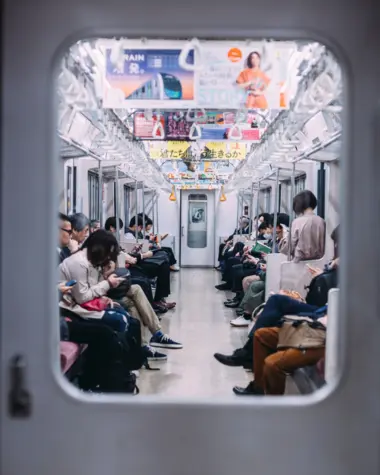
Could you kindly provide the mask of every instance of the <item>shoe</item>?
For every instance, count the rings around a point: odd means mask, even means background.
[[[258,395],[264,395],[264,392],[256,387],[255,388],[254,381],[251,381],[246,388],[236,386],[233,388],[233,392],[237,395],[241,396]]]
[[[215,359],[222,364],[227,365],[225,366],[236,367],[243,366],[246,362],[246,360],[245,360],[239,356],[233,355],[224,355],[219,353],[215,353],[214,356]]]
[[[238,301],[240,301],[240,296],[239,298],[236,294],[235,297],[231,298],[232,299],[228,299],[224,302],[225,306],[227,303],[232,303]]]
[[[217,285],[214,287],[218,290],[230,290],[231,288],[231,286],[230,285],[226,283],[222,283],[222,284]]]
[[[230,321],[231,326],[238,327],[248,327],[250,322],[250,320],[247,320],[244,316],[240,316]]]
[[[169,310],[175,308],[176,306],[176,302],[168,302],[164,299],[158,303],[160,304],[158,305],[161,305]]]
[[[155,349],[148,346],[143,347],[144,355],[145,355],[148,361],[163,361],[167,360],[167,355],[166,355],[155,350]]]
[[[221,266],[218,266],[214,267],[215,270],[220,271],[222,270]]]
[[[162,314],[164,314],[168,312],[168,308],[167,308],[162,305],[160,305],[156,303],[154,303],[152,307],[155,312],[157,315]]]
[[[240,300],[236,300],[238,301],[226,302],[224,303],[225,307],[230,308],[238,308],[240,305]]]
[[[155,347],[161,348],[178,349],[182,349],[183,345],[180,343],[173,340],[167,335],[164,334],[160,332],[158,332],[154,335],[153,335],[150,341],[150,346]]]
[[[141,377],[140,376],[139,370],[134,370],[130,372],[136,376],[136,378],[137,378]]]
[[[181,270],[175,265],[174,265],[170,267],[170,271],[173,272],[178,272]]]

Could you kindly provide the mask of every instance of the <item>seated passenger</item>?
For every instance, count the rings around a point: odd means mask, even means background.
[[[292,222],[291,229],[291,242],[289,242],[289,235],[287,232],[279,243],[279,249],[281,253],[288,254],[289,246],[291,256],[294,262],[308,260],[319,259],[324,256],[325,244],[325,223],[322,218],[314,214],[314,211],[317,206],[317,200],[314,194],[308,190],[304,190],[294,197],[293,204],[293,210],[298,217]]]
[[[95,219],[90,221],[90,233],[92,233],[100,229],[101,228],[100,223],[100,221]]]
[[[114,236],[106,231],[100,230],[95,233],[91,234],[80,251],[65,260],[60,266],[60,282],[74,280],[78,283],[71,290],[72,301],[66,299],[61,301],[60,306],[83,318],[96,319],[119,331],[122,325],[118,309],[114,305],[113,301],[106,296],[110,289],[117,287],[125,280],[108,271],[111,262],[116,262],[118,253],[118,245]],[[132,285],[126,296],[133,301],[136,309],[135,315],[145,325],[149,328],[153,335],[150,341],[150,346],[166,348],[181,348],[182,345],[172,340],[160,330],[159,323],[144,294],[139,286]],[[101,303],[107,303],[104,309],[100,307],[96,310],[90,310],[83,305],[99,297],[103,298]],[[164,358],[153,354],[153,359]],[[125,303],[132,303],[129,299]]]
[[[61,309],[61,340],[68,341],[79,344],[87,344],[87,349],[84,356],[84,362],[82,372],[79,378],[79,387],[84,390],[98,391],[103,392],[131,392],[131,382],[133,379],[129,371],[124,368],[122,355],[120,349],[119,341],[112,330],[106,326],[95,324],[75,317],[72,312]],[[69,244],[71,233],[71,224],[68,217],[60,212],[59,217],[59,262],[61,263],[71,255]],[[71,293],[73,286],[67,287],[63,281],[57,288],[62,295]],[[62,321],[64,324],[64,335],[62,335]]]
[[[222,275],[222,279],[225,283],[214,286],[218,290],[231,290],[237,294],[233,300],[234,304],[233,305],[230,301],[228,306],[232,308],[237,308],[243,296],[243,292],[242,282],[245,276],[258,275],[261,269],[260,265],[262,262],[262,254],[254,251],[254,247],[249,248],[248,246],[244,246],[244,243],[238,242],[235,246],[234,253],[239,245],[240,251],[232,257],[229,257],[226,262],[225,269]]]
[[[76,213],[68,217],[72,225],[72,242],[73,240],[72,247],[73,247],[72,252],[74,252],[80,248],[83,244],[88,236],[89,232],[89,219],[82,213]]]
[[[275,326],[284,315],[298,315],[305,312],[313,314],[317,316],[324,312],[327,308],[328,290],[337,286],[337,274],[339,266],[338,245],[339,234],[338,227],[332,232],[331,237],[334,242],[334,259],[325,267],[324,271],[309,269],[313,278],[317,275],[326,274],[329,280],[324,289],[323,295],[319,295],[318,301],[324,300],[324,304],[315,305],[316,301],[314,295],[309,291],[305,302],[296,299],[288,296],[284,291],[269,297],[262,311],[258,317],[250,333],[248,340],[243,348],[238,349],[231,355],[225,355],[217,353],[213,356],[220,362],[228,366],[243,366],[248,368],[252,367],[253,343],[253,337],[256,331],[261,328]]]
[[[283,238],[286,227],[282,224],[278,222],[276,225],[276,236],[275,249],[275,253],[279,253],[279,244]],[[272,235],[271,236],[268,241],[266,245],[272,249],[273,245],[273,226],[269,228]]]
[[[154,305],[155,310],[173,309],[177,304],[174,302],[167,302],[166,299],[170,294],[170,268],[166,252],[161,255],[155,255],[150,251],[134,256],[126,254],[126,262],[133,278],[144,277],[151,279],[157,278]],[[106,222],[106,230],[110,230],[113,234],[116,232],[116,217],[109,217]],[[138,230],[140,227],[140,221],[142,224],[142,218],[138,216]],[[130,225],[133,224],[134,230],[137,230],[132,217]],[[120,218],[120,230],[123,226],[123,222]]]
[[[272,238],[272,235],[267,223],[265,222],[264,222],[260,224],[258,230],[258,235],[257,239],[260,240],[268,240]]]
[[[72,234],[72,226],[69,217],[59,212],[58,220],[59,218],[59,245],[57,249],[59,257],[59,262],[63,262],[64,259],[70,256],[73,250],[77,250],[77,242],[73,243],[71,238]]]
[[[307,348],[299,349],[301,348],[290,347],[278,350],[277,346],[279,341],[279,332],[282,330],[276,326],[271,328],[262,328],[256,331],[254,336],[253,349],[254,353],[253,362],[254,381],[251,381],[246,388],[236,386],[232,389],[236,395],[283,395],[285,391],[286,376],[299,368],[316,364],[324,355],[325,351],[324,347]],[[327,315],[316,320],[325,328],[327,324]]]
[[[243,282],[244,296],[239,305],[236,311],[238,317],[230,321],[230,325],[237,327],[248,327],[252,319],[252,314],[255,309],[264,303],[265,299],[265,287],[266,265],[262,263],[261,268],[262,271],[260,275],[255,275],[244,277]]]
[[[271,220],[270,214],[268,213],[261,213],[258,217],[258,223],[259,225],[264,223],[269,224],[270,224]]]
[[[217,267],[218,271],[221,267],[222,262],[224,261],[224,256],[223,252],[226,247],[226,246],[233,247],[233,238],[235,235],[242,234],[249,234],[249,219],[245,217],[240,217],[239,222],[238,228],[236,228],[230,236],[224,240],[224,242],[219,245],[219,249],[218,258],[219,266]]]
[[[176,266],[177,262],[172,248],[162,246],[161,242],[167,235],[156,236],[151,233],[153,222],[148,216],[145,216],[145,238],[149,240],[151,244],[151,250],[161,251],[166,253],[170,267],[171,272],[178,272],[179,268]],[[160,244],[157,243],[158,239],[157,238],[161,240]]]
[[[141,217],[142,216],[138,216],[136,221],[136,216],[133,216],[130,221],[129,226],[124,236],[125,240],[136,240],[136,235],[138,239],[143,239],[144,237],[142,231],[143,225],[143,221]]]
[[[289,228],[290,221],[290,217],[288,214],[279,212],[281,213],[277,213],[277,220],[276,222],[280,224],[286,226],[284,227]],[[271,215],[272,223],[274,222],[274,215],[275,214]]]

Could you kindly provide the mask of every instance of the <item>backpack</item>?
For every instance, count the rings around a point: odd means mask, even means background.
[[[330,289],[337,287],[338,281],[338,274],[337,269],[333,269],[322,273],[323,274],[318,275],[312,279],[309,285],[304,288],[309,290],[306,297],[306,303],[312,305],[319,307],[322,307],[326,305],[328,300],[328,293]]]
[[[104,377],[98,387],[93,390],[93,392],[112,393],[127,393],[135,395],[139,394],[139,389],[136,384],[136,375],[130,371],[126,371],[123,365],[123,361],[115,361],[108,372]]]
[[[121,350],[121,357],[123,362],[124,368],[130,371],[140,369],[146,360],[142,349],[141,326],[140,321],[128,315],[127,317],[128,323],[127,330],[124,332],[114,332],[118,341],[118,344]]]

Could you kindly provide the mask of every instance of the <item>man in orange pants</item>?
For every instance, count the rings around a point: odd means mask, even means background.
[[[253,371],[255,377],[254,381],[250,382],[246,388],[238,387],[233,388],[234,393],[238,395],[283,395],[285,390],[286,375],[292,372],[298,368],[315,364],[324,356],[325,348],[311,348],[303,350],[293,348],[277,351],[278,337],[279,328],[273,327],[268,328],[261,328],[255,332],[253,345],[254,365]]]

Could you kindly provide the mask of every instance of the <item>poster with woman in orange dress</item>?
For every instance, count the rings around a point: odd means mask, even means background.
[[[241,72],[236,80],[236,83],[247,91],[246,107],[249,109],[268,109],[268,103],[265,96],[265,92],[271,80],[260,68],[261,64],[261,55],[256,51],[249,53],[246,62],[246,68]]]

